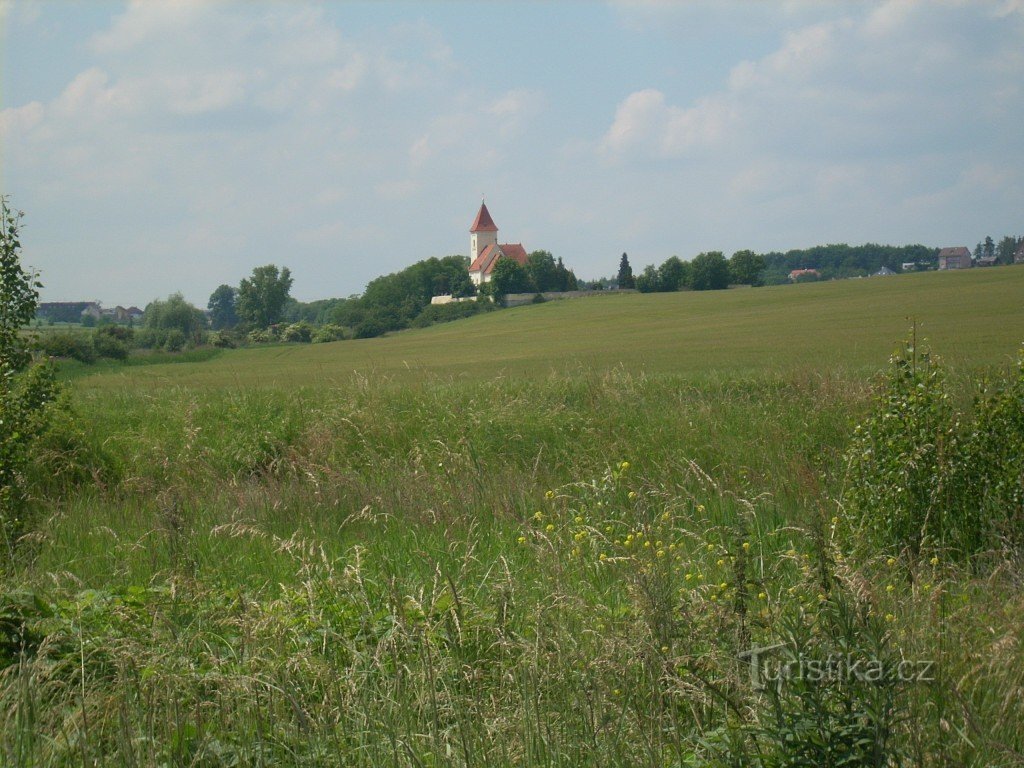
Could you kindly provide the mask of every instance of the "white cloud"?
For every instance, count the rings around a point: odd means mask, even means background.
[[[601,150],[606,157],[617,157],[632,153],[645,158],[677,158],[723,141],[727,138],[735,112],[734,107],[726,100],[718,98],[704,99],[688,110],[667,105],[664,94],[654,88],[631,93],[617,108],[614,121],[601,142]]]

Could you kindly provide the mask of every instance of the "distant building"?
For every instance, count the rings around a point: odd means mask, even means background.
[[[872,274],[873,277],[880,276],[891,276],[896,274],[894,271],[883,265],[879,270]]]
[[[1024,263],[1024,238],[1022,238],[1020,244],[1015,252],[1014,257],[1014,263],[1019,264]]]
[[[968,269],[972,267],[972,261],[971,254],[968,248],[961,246],[959,247],[948,247],[940,250],[938,256],[938,270]]]
[[[809,278],[820,279],[820,273],[815,269],[794,269],[789,274],[789,279],[792,281],[796,281]]]
[[[494,267],[501,258],[511,258],[524,267],[528,261],[528,255],[521,243],[498,244],[497,239],[498,229],[483,201],[470,231],[471,239],[469,276],[474,285],[478,286],[491,280]]]
[[[977,267],[987,267],[996,266],[998,262],[998,257],[994,256],[985,256],[987,257],[982,257],[977,260]]]

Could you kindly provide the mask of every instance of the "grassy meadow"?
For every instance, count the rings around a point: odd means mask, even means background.
[[[970,409],[978,377],[1009,372],[1024,340],[1024,267],[719,292],[608,296],[527,306],[377,339],[232,350],[171,363],[66,368],[71,409],[46,437],[30,475],[35,507],[3,583],[0,764],[24,766],[102,765],[603,766],[1020,765],[1024,755],[1024,568],[1010,547],[966,559],[933,540],[917,551],[876,545],[843,503],[849,479],[846,459],[855,427],[871,413],[888,358],[914,325],[947,366],[959,406]],[[791,674],[797,663],[839,656],[883,663],[882,677],[839,674],[817,681]],[[777,685],[752,676],[745,651],[778,645],[772,656]],[[921,680],[893,674],[901,662],[930,665]]]

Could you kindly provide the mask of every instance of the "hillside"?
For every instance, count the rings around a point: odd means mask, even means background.
[[[894,277],[711,292],[608,296],[522,307],[425,329],[398,333],[388,337],[321,345],[285,346],[228,351],[209,362],[138,367],[88,377],[79,382],[79,388],[254,385],[294,386],[345,380],[355,373],[403,379],[426,374],[484,379],[500,375],[546,374],[575,368],[608,369],[617,366],[654,373],[739,373],[763,369],[783,372],[808,368],[877,369],[885,363],[896,341],[906,336],[912,321],[950,365],[991,365],[1010,360],[1024,337],[1024,268],[1005,268],[957,273],[924,273]]]

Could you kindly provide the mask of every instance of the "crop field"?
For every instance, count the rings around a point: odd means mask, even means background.
[[[1013,526],[1022,521],[1014,456],[1024,380],[1015,366],[1024,338],[1024,267],[715,292],[606,296],[520,307],[378,339],[228,350],[183,362],[66,368],[69,409],[46,436],[28,475],[34,499],[3,584],[0,763],[20,766],[97,765],[607,766],[1020,765],[1024,755],[1024,570]],[[914,468],[929,461],[950,472],[917,528],[897,525],[896,511],[919,512],[902,488],[931,487]],[[934,523],[936,497],[950,510],[984,484],[979,516]],[[987,463],[1011,468],[996,483],[958,470]],[[955,436],[963,463],[934,448],[939,434]],[[941,360],[942,379],[922,352],[924,342]],[[751,667],[751,650],[766,649],[763,667]],[[894,471],[874,455],[892,450]]]

